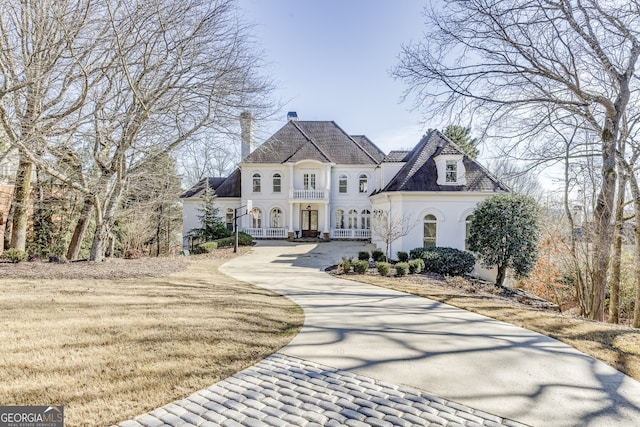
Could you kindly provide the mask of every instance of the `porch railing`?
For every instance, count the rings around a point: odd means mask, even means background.
[[[367,239],[371,238],[371,229],[331,229],[331,238],[342,239]]]
[[[285,228],[245,228],[243,231],[248,234],[255,238],[287,238],[287,232]]]

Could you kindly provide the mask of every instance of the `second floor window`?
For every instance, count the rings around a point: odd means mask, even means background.
[[[341,174],[339,177],[338,188],[339,186],[339,193],[347,193],[348,185],[348,179],[346,174]]]
[[[257,173],[254,173],[252,177],[252,184],[253,192],[261,192],[261,175]]]
[[[446,169],[445,182],[450,183],[455,183],[458,181],[457,176],[457,161],[453,160],[447,160],[446,163]]]
[[[281,175],[277,173],[273,175],[273,192],[276,193],[280,193],[281,191]]]
[[[303,176],[303,180],[304,190],[315,190],[316,188],[316,174],[312,173],[305,173]]]
[[[361,174],[359,177],[359,192],[362,193],[367,193],[368,191],[368,178],[365,174]]]

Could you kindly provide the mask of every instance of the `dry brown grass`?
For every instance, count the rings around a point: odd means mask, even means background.
[[[442,302],[540,333],[564,342],[585,353],[606,363],[640,381],[640,330],[625,326],[591,321],[587,319],[529,306],[521,303],[515,298],[502,297],[494,294],[475,290],[473,286],[461,286],[457,283],[452,283],[423,276],[383,277],[374,274],[362,275],[349,275],[340,277],[389,288]]]
[[[290,301],[267,291],[239,282],[218,272],[217,267],[233,255],[230,251],[217,251],[218,258],[203,256],[177,261],[172,267],[181,271],[165,277],[124,278],[109,280],[90,278],[99,270],[115,266],[85,265],[84,279],[7,279],[0,275],[0,403],[8,405],[35,405],[64,404],[66,426],[93,426],[108,425],[145,412],[208,386],[253,364],[282,347],[297,333],[303,321],[303,312]],[[140,268],[127,274],[147,276],[152,273],[136,274]],[[15,268],[30,268],[26,263]]]

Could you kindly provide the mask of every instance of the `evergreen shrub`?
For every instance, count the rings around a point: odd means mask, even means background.
[[[378,264],[377,262],[377,267],[378,273],[382,276],[388,276],[390,273],[390,264],[387,262],[379,262]]]
[[[13,263],[18,263],[26,260],[28,256],[27,252],[14,248],[10,248],[4,252],[5,257],[8,259]]]
[[[422,259],[424,262],[424,271],[435,273],[448,276],[461,276],[471,273],[475,265],[475,257],[469,252],[459,250],[454,248],[444,247],[431,247],[427,248],[417,248],[410,251],[411,258],[416,259]]]
[[[409,268],[409,264],[405,262],[399,262],[395,264],[396,275],[399,276],[405,276],[408,274]]]
[[[408,264],[409,266],[409,273],[412,274],[419,274],[423,271],[425,266],[424,262],[420,257],[419,259],[415,259],[409,260]]]
[[[370,257],[370,255],[368,251],[359,251],[358,254],[358,260],[364,260],[368,261]]]
[[[386,260],[386,258],[384,252],[378,249],[376,249],[371,252],[371,258],[376,262],[382,262]]]
[[[404,262],[404,263],[408,262],[409,258],[409,254],[406,252],[402,251],[398,251],[397,253],[397,257],[399,262]]]
[[[354,272],[358,274],[364,274],[367,272],[369,265],[368,261],[360,260],[356,261],[354,261],[353,264]]]
[[[341,262],[342,268],[344,273],[349,273],[351,269],[352,263],[352,262],[351,258],[343,257],[342,260],[342,264]]]

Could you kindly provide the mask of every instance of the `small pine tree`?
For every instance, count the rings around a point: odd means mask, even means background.
[[[444,135],[446,136],[463,150],[466,155],[475,160],[479,154],[478,146],[479,142],[477,138],[471,138],[470,133],[472,128],[456,125],[448,125],[443,131]]]
[[[201,227],[192,229],[190,232],[193,236],[209,241],[231,236],[231,231],[227,229],[226,225],[219,215],[219,210],[215,205],[216,196],[208,186],[203,193],[203,203],[202,208],[198,211],[202,214],[197,217],[200,219]]]

